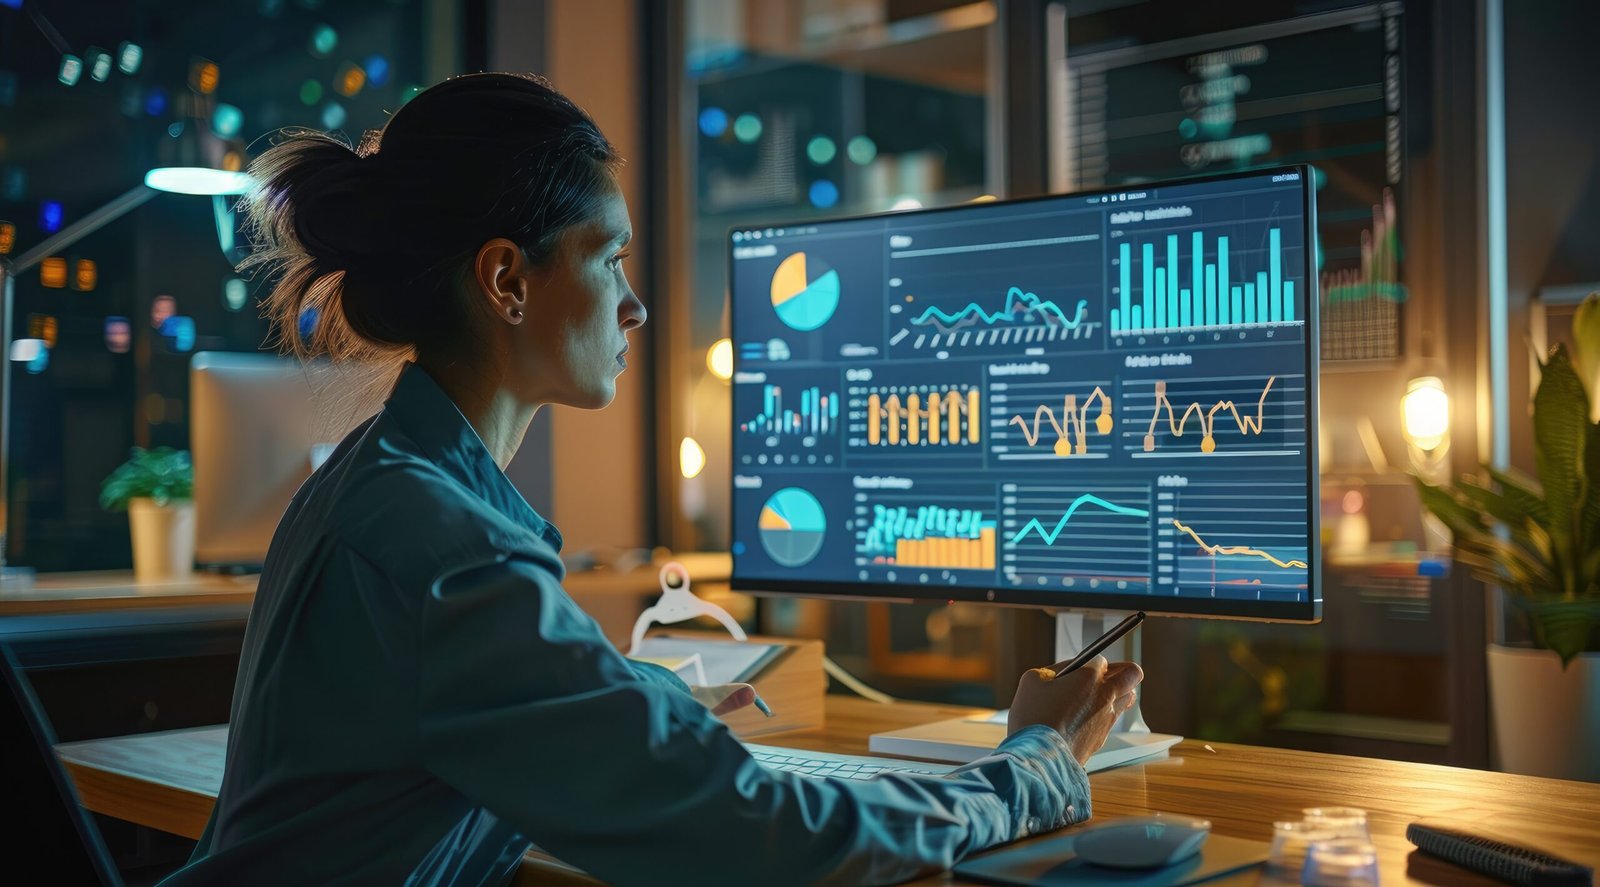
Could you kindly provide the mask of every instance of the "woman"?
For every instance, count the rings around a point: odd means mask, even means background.
[[[608,405],[645,309],[623,275],[630,220],[612,174],[619,158],[589,118],[542,79],[488,73],[451,79],[416,96],[355,151],[321,133],[292,133],[254,163],[255,264],[279,276],[266,308],[292,352],[341,358],[410,355],[382,412],[353,432],[297,494],[274,536],[251,614],[234,698],[225,781],[191,863],[166,883],[503,883],[530,842],[616,884],[886,882],[950,865],[967,852],[1089,816],[1088,786],[1080,763],[1098,748],[1141,677],[1136,665],[1097,663],[1054,682],[1046,668],[1024,674],[1011,713],[1011,734],[994,755],[945,779],[887,776],[864,782],[818,780],[763,770],[669,671],[626,661],[561,589],[560,534],[527,505],[503,474],[536,411],[548,403],[595,409]]]

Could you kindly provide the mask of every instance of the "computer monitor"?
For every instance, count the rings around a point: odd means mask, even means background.
[[[731,326],[735,350],[732,406],[732,580],[740,590],[877,599],[953,601],[1312,622],[1320,618],[1318,511],[1315,211],[1310,168],[1294,166],[1048,197],[730,231]]]
[[[196,560],[202,567],[249,570],[260,568],[273,534],[296,490],[350,431],[380,410],[395,368],[309,364],[265,353],[198,352],[190,364],[190,419],[196,517]]]

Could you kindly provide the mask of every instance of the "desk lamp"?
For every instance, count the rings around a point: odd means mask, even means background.
[[[8,523],[9,426],[13,297],[13,281],[16,274],[26,271],[143,204],[162,192],[211,196],[216,204],[225,204],[224,196],[243,194],[253,182],[246,173],[198,165],[157,167],[148,171],[143,182],[77,221],[11,261],[0,256],[0,339],[7,351],[0,362],[0,588],[24,587],[32,582],[32,569],[7,566],[6,542]],[[218,212],[219,227],[225,214]]]

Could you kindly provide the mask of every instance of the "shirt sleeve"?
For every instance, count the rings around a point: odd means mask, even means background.
[[[514,825],[539,846],[611,884],[661,883],[665,872],[702,883],[889,883],[948,867],[972,851],[1089,817],[1088,782],[1060,735],[1042,726],[1017,732],[989,756],[943,778],[890,774],[864,781],[816,779],[769,771],[755,762],[729,731],[690,696],[636,671],[564,592],[553,574],[532,561],[515,559],[450,574],[434,584],[420,616],[419,737],[425,764],[439,778]]]

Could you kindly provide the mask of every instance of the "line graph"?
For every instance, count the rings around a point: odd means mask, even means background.
[[[1157,491],[1155,505],[1157,585],[1178,595],[1253,600],[1301,600],[1307,588],[1309,557],[1309,527],[1304,483],[1240,479],[1195,481],[1180,476],[1165,477]]]
[[[978,302],[972,302],[954,314],[948,314],[936,307],[931,306],[909,322],[913,326],[933,326],[938,332],[947,333],[977,325],[992,326],[1003,323],[1034,323],[1035,314],[1042,323],[1057,323],[1070,329],[1078,328],[1087,316],[1088,300],[1079,300],[1072,316],[1068,317],[1054,301],[1043,299],[1034,293],[1023,291],[1020,287],[1011,286],[1006,295],[1004,308],[1000,312],[988,313]]]
[[[1002,488],[1002,573],[1010,584],[1145,592],[1150,586],[1152,572],[1149,486],[1141,484],[1097,485],[1092,492],[1079,486],[1005,484]]]
[[[1176,519],[1171,519],[1172,526],[1193,539],[1200,549],[1213,556],[1222,555],[1241,555],[1255,557],[1268,561],[1278,567],[1286,569],[1298,568],[1303,569],[1308,567],[1304,561],[1296,560],[1284,561],[1265,551],[1247,546],[1221,546],[1208,544],[1195,530]]]
[[[1104,459],[1109,457],[1115,420],[1113,399],[1109,393],[1114,388],[1109,381],[1066,382],[1054,380],[993,383],[990,390],[991,416],[991,451],[1001,460],[1050,460],[1069,457]]]
[[[1050,343],[1087,342],[1097,338],[1101,322],[1091,319],[1090,300],[1083,298],[1057,301],[1017,286],[1010,286],[996,310],[990,310],[982,301],[974,300],[950,311],[935,303],[921,308],[921,302],[941,299],[936,295],[907,294],[889,308],[892,315],[915,312],[890,339],[891,352],[911,353],[939,352],[947,355],[950,348],[992,350],[1032,346],[1042,349]]]
[[[1177,380],[1129,381],[1123,384],[1123,445],[1133,458],[1217,458],[1233,456],[1296,456],[1306,445],[1305,423],[1306,395],[1303,376],[1282,374],[1265,376],[1206,377]]]

